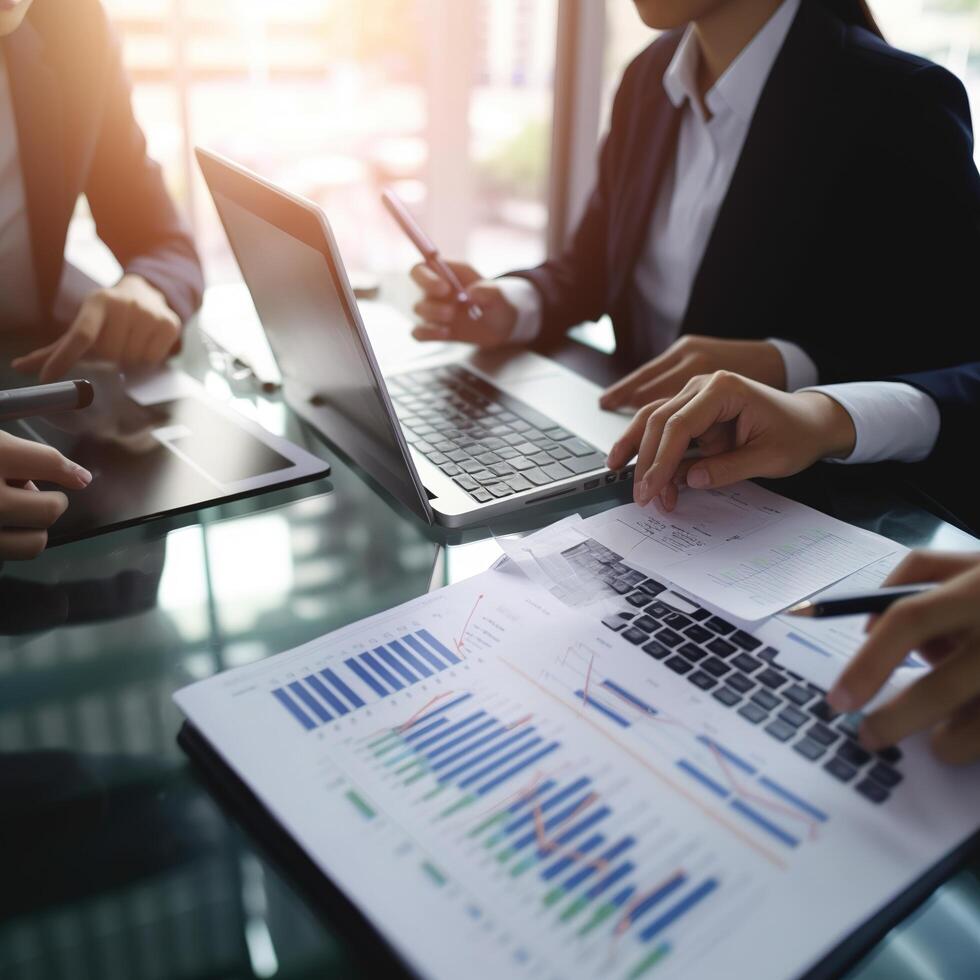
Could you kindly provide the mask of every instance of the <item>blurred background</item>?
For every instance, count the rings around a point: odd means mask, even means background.
[[[406,199],[446,254],[467,258],[487,276],[538,261],[561,240],[577,214],[593,176],[595,148],[623,67],[654,35],[640,23],[631,0],[259,0],[103,0],[119,32],[134,87],[137,114],[174,195],[191,218],[211,284],[236,278],[236,268],[192,156],[196,142],[224,153],[326,208],[350,268],[377,273],[408,267],[416,258],[378,204],[378,188],[389,183]],[[890,42],[923,54],[955,72],[968,85],[975,118],[980,104],[980,0],[873,0],[871,5]],[[98,278],[112,278],[115,263],[98,242],[83,202],[73,228],[70,257]]]

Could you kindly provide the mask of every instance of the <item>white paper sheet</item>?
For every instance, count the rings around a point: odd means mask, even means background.
[[[980,770],[950,771],[934,763],[918,740],[903,746],[902,780],[885,803],[875,805],[629,643],[522,577],[491,571],[358,623],[281,655],[193,685],[175,695],[181,709],[324,872],[345,891],[420,975],[433,978],[705,978],[742,977],[781,980],[803,972],[978,827]]]
[[[899,549],[898,545],[880,536],[849,525],[750,483],[744,483],[722,491],[682,491],[675,511],[665,515],[652,504],[642,509],[631,503],[586,520],[582,529],[626,558],[639,569],[668,581],[747,622],[759,621],[774,614]]]

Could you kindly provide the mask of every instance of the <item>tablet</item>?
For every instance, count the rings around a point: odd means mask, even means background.
[[[165,369],[137,377],[123,377],[113,371],[86,367],[83,372],[96,389],[92,406],[83,410],[4,424],[9,433],[53,446],[93,474],[93,483],[84,491],[69,491],[69,509],[49,531],[49,547],[159,517],[306,481],[328,474],[328,463],[269,431],[208,395],[202,385],[181,371]]]

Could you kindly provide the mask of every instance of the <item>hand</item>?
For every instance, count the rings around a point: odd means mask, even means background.
[[[674,396],[694,377],[722,370],[729,371],[780,389],[785,388],[786,380],[784,362],[778,349],[766,341],[736,341],[689,335],[681,337],[663,353],[607,389],[600,397],[600,408],[614,410],[625,406],[640,407],[656,400]]]
[[[872,752],[891,745],[916,732],[929,731],[932,750],[939,759],[950,764],[965,764],[980,760],[980,554],[965,555],[919,552],[910,554],[886,580],[887,585],[927,582],[944,582],[934,590],[900,600],[870,623],[867,641],[839,678],[827,699],[837,711],[855,711],[864,706],[911,651],[918,650],[933,668],[881,707],[866,716],[860,731],[860,741]]]
[[[477,321],[470,319],[465,309],[453,299],[451,287],[425,264],[417,264],[411,271],[412,280],[423,290],[424,296],[413,309],[424,322],[414,328],[412,336],[421,341],[460,341],[472,343],[485,348],[499,347],[508,344],[517,320],[517,310],[510,304],[497,284],[482,279],[472,267],[463,263],[449,262],[452,268],[472,298],[483,310],[483,318]]]
[[[35,558],[47,545],[47,530],[64,512],[68,505],[67,497],[59,491],[40,491],[32,480],[52,482],[69,489],[84,489],[93,478],[88,471],[69,460],[52,447],[22,439],[0,431],[0,560]]]
[[[785,477],[800,471],[822,458],[847,456],[853,451],[856,435],[850,415],[835,400],[818,392],[785,393],[725,371],[692,379],[676,397],[652,403],[639,411],[606,460],[610,469],[622,469],[635,454],[634,500],[642,506],[658,497],[663,508],[671,511],[676,503],[679,483],[698,489],[722,487],[752,477]],[[701,458],[684,459],[694,444]]]
[[[164,362],[180,338],[181,325],[179,317],[170,309],[162,293],[139,275],[127,274],[114,286],[96,291],[86,298],[75,320],[59,339],[13,361],[13,368],[24,373],[38,372],[41,383],[46,383],[64,377],[82,357],[103,360],[126,367],[155,366]]]

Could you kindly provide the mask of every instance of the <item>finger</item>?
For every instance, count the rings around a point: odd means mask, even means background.
[[[59,491],[40,491],[0,485],[0,525],[7,528],[46,529],[58,520],[68,506],[68,498]]]
[[[163,363],[174,351],[175,346],[179,343],[181,332],[180,320],[175,315],[173,323],[167,324],[162,324],[154,331],[143,355],[143,363],[155,366]]]
[[[638,411],[630,422],[623,434],[613,446],[607,457],[607,467],[616,470],[625,466],[636,454],[640,446],[647,421],[650,415],[665,403],[661,402],[646,406]]]
[[[41,530],[12,530],[2,529],[0,533],[0,559],[11,560],[29,560],[35,558],[45,549],[48,539],[47,531]]]
[[[452,296],[452,290],[448,283],[424,264],[414,265],[410,273],[412,279],[429,297],[443,298]]]
[[[663,489],[659,498],[662,507],[665,512],[670,513],[676,506],[679,494],[677,484],[672,482]]]
[[[91,483],[92,475],[85,469],[65,457],[53,447],[21,439],[6,442],[0,457],[0,473],[6,480],[38,480],[51,482],[70,489],[82,489]]]
[[[158,334],[159,328],[163,325],[154,320],[148,323],[132,323],[126,335],[124,344],[117,362],[125,366],[136,366],[144,362],[148,348]]]
[[[744,480],[758,477],[784,475],[774,472],[778,465],[771,451],[762,446],[746,446],[693,462],[687,473],[687,485],[696,489],[704,489],[725,487]]]
[[[968,590],[951,586],[907,598],[896,603],[883,613],[862,647],[845,669],[828,695],[828,701],[837,711],[856,711],[876,693],[907,654],[925,642],[969,627],[975,618],[976,601]]]
[[[454,302],[448,302],[428,299],[424,299],[415,304],[414,311],[424,322],[436,325],[451,325],[457,318],[459,314],[459,306]]]
[[[980,555],[973,553],[952,553],[933,551],[913,551],[895,568],[883,582],[885,586],[944,581],[980,565]]]
[[[34,373],[40,369],[51,353],[61,341],[61,337],[59,339],[51,343],[15,359],[11,362],[11,366],[20,373]]]
[[[134,315],[134,307],[129,302],[111,302],[106,305],[102,324],[97,341],[94,345],[94,353],[113,364],[121,364],[126,344],[133,327]]]
[[[961,707],[980,692],[980,673],[977,669],[977,650],[971,645],[965,645],[940,665],[909,686],[886,704],[867,716],[862,725],[860,734],[862,743],[870,750],[875,751],[895,744],[911,734],[931,728],[945,719],[952,718]]]
[[[683,363],[666,371],[651,381],[640,385],[628,398],[628,403],[635,404],[644,404],[654,400],[672,397],[681,391],[691,378],[691,368],[688,363]]]
[[[96,342],[102,327],[104,313],[101,304],[86,304],[75,321],[51,352],[40,372],[40,380],[44,383],[62,378],[91,348]]]
[[[618,408],[628,403],[634,390],[642,384],[658,376],[676,363],[680,355],[672,350],[668,350],[651,361],[632,372],[605,390],[600,396],[599,404],[601,408],[609,410]]]
[[[454,339],[451,327],[439,326],[435,326],[423,324],[414,327],[412,331],[412,336],[419,341],[448,341]]]
[[[966,765],[980,760],[980,712],[974,707],[972,711],[962,713],[937,727],[930,741],[932,751],[940,761],[950,765]]]

